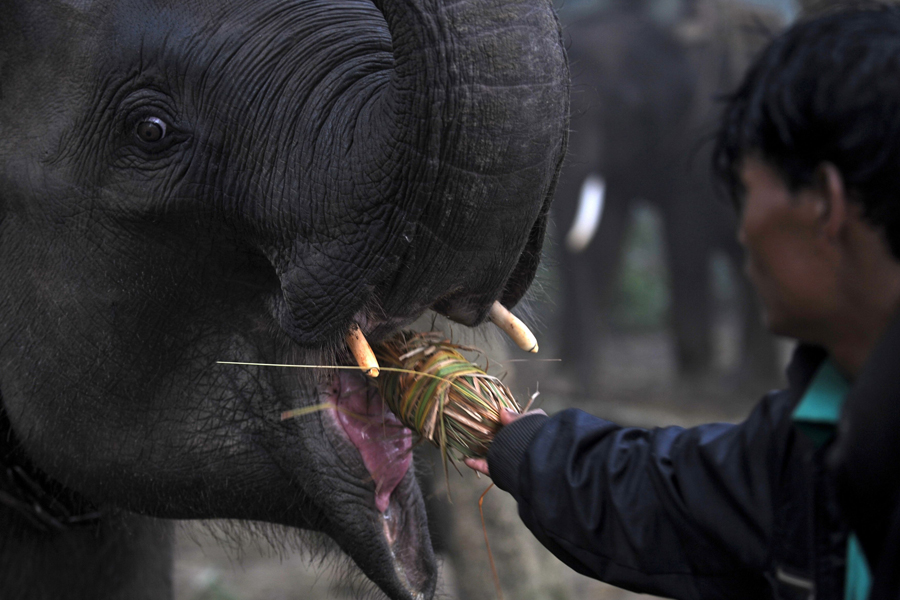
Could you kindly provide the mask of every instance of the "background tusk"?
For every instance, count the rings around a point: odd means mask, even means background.
[[[606,185],[603,179],[595,175],[590,175],[584,182],[581,189],[577,213],[572,226],[566,237],[565,245],[568,251],[574,254],[584,251],[592,240],[600,225],[603,213]]]
[[[378,377],[380,371],[378,362],[371,347],[365,338],[358,324],[354,323],[351,327],[345,338],[348,345],[358,365],[365,374],[373,378]]]
[[[538,353],[538,344],[534,335],[524,323],[503,306],[499,302],[495,301],[490,310],[490,319],[494,323],[509,335],[516,344],[522,349],[529,352]]]

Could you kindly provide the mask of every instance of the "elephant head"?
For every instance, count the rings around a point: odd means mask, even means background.
[[[354,323],[375,343],[431,309],[468,326],[480,324],[495,300],[512,307],[530,286],[540,254],[549,202],[567,138],[567,71],[556,18],[547,0],[0,0],[0,434],[0,460],[19,460],[37,477],[102,510],[178,519],[213,518],[257,520],[325,532],[392,598],[428,598],[435,588],[435,568],[420,493],[409,465],[409,432],[370,437],[395,423],[357,377],[328,371],[218,365],[217,361],[335,365],[349,361],[342,339]],[[302,419],[279,421],[281,411],[329,401],[375,419],[376,427],[327,410]],[[14,519],[0,502],[0,521]]]

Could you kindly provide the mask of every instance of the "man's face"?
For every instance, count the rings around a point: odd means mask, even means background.
[[[747,157],[741,170],[741,177],[746,191],[739,229],[739,240],[747,250],[746,269],[764,305],[766,326],[774,333],[814,343],[821,341],[837,306],[837,281],[829,260],[821,226],[823,206],[815,191],[805,189],[793,194],[776,171],[762,160]]]

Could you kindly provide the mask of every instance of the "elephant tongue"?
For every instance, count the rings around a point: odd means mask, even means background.
[[[355,373],[342,373],[335,377],[334,385],[337,392],[335,403],[341,410],[336,411],[338,420],[351,441],[361,454],[364,464],[371,475],[376,487],[375,499],[378,510],[383,513],[387,510],[392,492],[404,477],[411,463],[412,435],[387,408],[374,387],[369,385],[362,375]]]

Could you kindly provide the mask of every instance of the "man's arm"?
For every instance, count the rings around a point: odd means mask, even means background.
[[[758,598],[767,596],[762,572],[768,561],[772,526],[772,487],[785,443],[783,422],[791,407],[782,394],[765,398],[746,421],[738,425],[713,424],[687,429],[674,427],[649,430],[623,427],[576,410],[567,410],[551,418],[540,415],[521,418],[503,428],[490,448],[487,464],[496,484],[516,497],[521,518],[544,545],[576,571],[622,587],[677,598]]]

